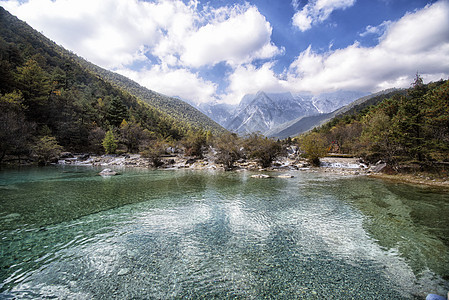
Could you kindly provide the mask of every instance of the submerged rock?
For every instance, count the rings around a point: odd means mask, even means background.
[[[118,174],[118,173],[108,168],[104,169],[99,173],[99,175],[104,176],[113,176]]]
[[[284,175],[280,175],[276,177],[280,178],[293,178],[296,176],[286,174]]]
[[[123,268],[119,270],[117,274],[119,276],[121,276],[129,274],[130,270],[127,268]]]
[[[268,178],[272,178],[271,176],[264,174],[255,174],[257,175],[252,175],[251,178],[265,178],[263,179]]]

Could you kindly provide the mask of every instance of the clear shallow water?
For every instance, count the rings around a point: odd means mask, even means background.
[[[387,183],[373,179],[298,172],[292,179],[253,179],[250,173],[228,173],[204,171],[174,171],[122,170],[122,175],[108,178],[97,176],[98,169],[82,167],[50,167],[0,171],[0,298],[67,298],[71,299],[150,298],[291,298],[424,299],[427,293],[446,294],[449,288],[449,193],[439,190]]]

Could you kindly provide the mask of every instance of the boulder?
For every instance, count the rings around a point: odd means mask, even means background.
[[[118,174],[118,173],[110,169],[106,168],[107,169],[103,169],[99,174],[99,175],[104,176],[113,176]]]
[[[127,268],[122,268],[118,271],[117,275],[120,276],[126,275],[130,273],[130,270]]]

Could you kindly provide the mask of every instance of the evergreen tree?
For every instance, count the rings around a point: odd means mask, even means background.
[[[25,100],[26,104],[33,103],[43,103],[47,98],[50,92],[49,80],[48,75],[39,65],[35,60],[29,59],[25,64],[25,65],[17,68],[17,80],[19,84]]]
[[[24,110],[22,93],[18,92],[13,92],[5,95],[0,95],[0,162],[2,161],[6,154],[15,154],[19,155],[28,152],[29,148],[28,144],[34,125],[34,124],[28,122],[23,111]]]
[[[425,148],[432,151],[436,159],[449,159],[449,81],[446,81],[426,94],[426,103],[423,109],[425,122],[426,134],[427,134]]]
[[[107,119],[110,125],[114,126],[115,127],[119,127],[122,122],[124,119],[128,119],[128,116],[127,107],[125,106],[120,98],[116,96],[112,98],[107,114]]]
[[[399,135],[399,140],[402,145],[405,152],[412,157],[418,159],[418,161],[423,161],[425,157],[423,128],[424,124],[424,114],[423,110],[424,104],[424,97],[427,92],[427,86],[424,85],[421,77],[417,74],[411,89],[409,90],[408,95],[400,98],[399,107],[398,111],[393,121],[396,130]]]
[[[102,143],[105,150],[106,154],[115,154],[115,152],[118,146],[117,141],[112,130],[111,129],[107,131],[104,140],[103,138],[103,143]]]

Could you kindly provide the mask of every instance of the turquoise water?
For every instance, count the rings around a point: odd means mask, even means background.
[[[295,178],[254,179],[249,172],[187,171],[156,171],[132,169],[120,169],[121,175],[107,178],[96,175],[100,169],[83,167],[0,169],[0,298],[131,299],[203,298],[360,299],[423,299],[429,293],[446,294],[449,288],[449,193],[442,190],[390,183],[362,177],[346,177],[316,173],[290,172]]]

